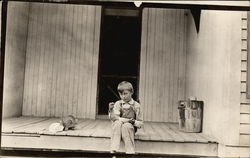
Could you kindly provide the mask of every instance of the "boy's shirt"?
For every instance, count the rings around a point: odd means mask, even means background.
[[[113,120],[120,120],[118,119],[129,118],[127,119],[133,118],[133,112],[128,111],[132,108],[135,114],[135,121],[134,126],[140,128],[143,124],[143,115],[140,104],[132,99],[128,102],[125,102],[122,100],[117,101],[114,106],[113,111],[114,116],[115,114],[115,119]],[[123,116],[121,116],[121,111],[122,113]]]

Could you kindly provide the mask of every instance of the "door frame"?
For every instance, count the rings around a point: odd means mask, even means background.
[[[138,68],[137,79],[137,89],[136,93],[138,98],[139,98],[139,93],[140,75],[141,51],[141,44],[142,26],[142,14],[143,8],[132,7],[128,7],[118,6],[120,7],[114,6],[102,6],[101,16],[100,33],[99,51],[98,62],[98,76],[97,83],[96,108],[96,118],[99,119],[108,119],[107,115],[100,115],[98,114],[99,106],[98,107],[99,101],[99,94],[100,90],[99,86],[101,82],[101,72],[102,74],[101,67],[101,63],[102,61],[101,56],[103,44],[103,42],[102,42],[104,38],[103,35],[103,28],[102,30],[104,23],[104,16],[106,15],[105,12],[106,9],[123,10],[134,10],[138,11],[138,18],[140,30],[140,36],[139,41],[140,45],[138,50],[139,52],[138,57],[139,55],[138,65],[137,70]],[[133,13],[129,12],[130,13],[122,12],[115,12],[121,15],[119,16],[134,16]],[[115,14],[114,13],[110,13],[108,14],[113,14],[115,17]],[[124,15],[121,14],[123,13]]]

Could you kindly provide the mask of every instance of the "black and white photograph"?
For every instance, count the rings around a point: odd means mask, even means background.
[[[0,147],[0,157],[7,158],[54,157],[111,158],[223,158],[227,157],[250,158],[250,4],[250,0],[219,0],[215,1],[203,0],[160,0],[156,1],[144,0],[1,0],[0,6],[1,10],[0,18],[1,30],[0,77]]]

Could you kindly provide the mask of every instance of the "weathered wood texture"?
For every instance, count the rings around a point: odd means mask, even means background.
[[[5,64],[4,82],[3,107],[3,117],[21,116],[22,112],[23,93],[24,85],[23,87],[24,80],[25,58],[26,49],[27,33],[29,7],[29,3],[14,3],[10,2],[8,6],[7,23],[6,41]]]
[[[30,8],[28,32],[27,50],[25,76],[24,88],[23,111],[23,115],[28,116],[47,116],[51,117],[58,116],[63,116],[71,114],[77,117],[84,118],[95,118],[97,83],[98,57],[99,49],[100,20],[101,20],[101,6],[75,5],[64,5],[31,3]]]
[[[243,12],[242,14],[242,18],[241,22],[242,26],[241,33],[241,43],[242,41],[241,50],[241,77],[241,96],[240,115],[240,140],[240,145],[246,145],[250,146],[250,63],[249,65],[250,57],[250,48],[249,50],[250,44],[250,12]]]
[[[186,21],[185,10],[177,9],[166,9],[144,8],[142,18],[142,28],[141,51],[140,74],[139,93],[139,97],[144,110],[144,117],[145,121],[176,122],[178,117],[177,112],[178,100],[184,99],[185,85],[186,50]]]
[[[80,119],[78,124],[75,130],[72,130],[55,133],[48,132],[48,128],[50,124],[60,120],[57,118],[27,117],[19,117],[15,118],[3,119],[2,142],[1,147],[19,148],[45,149],[67,150],[87,151],[89,150],[101,152],[104,151],[109,153],[110,145],[111,122],[108,120],[102,120]],[[136,152],[139,153],[164,154],[194,155],[212,156],[216,156],[218,143],[215,139],[201,133],[186,133],[178,131],[178,124],[174,123],[159,123],[145,122],[145,126],[141,129],[139,129],[135,136]],[[122,142],[121,145],[120,151],[124,153],[124,145]]]
[[[71,130],[54,133],[48,131],[49,125],[52,123],[61,121],[60,118],[36,117],[17,117],[11,118],[3,119],[3,126],[2,130],[3,134],[12,134],[10,133],[19,134],[32,134],[45,135],[70,136],[89,137],[93,137],[97,138],[99,137],[106,138],[110,138],[111,130],[111,122],[108,120],[78,119],[80,120],[76,126],[75,130]],[[204,134],[200,133],[187,133],[179,131],[178,124],[174,123],[163,123],[149,122],[145,122],[143,128],[139,129],[135,136],[135,140],[151,141],[155,141],[182,142],[213,143],[217,143],[217,140]]]
[[[242,12],[216,11],[202,11],[200,27],[200,32],[197,34],[192,16],[189,14],[188,22],[187,47],[187,70],[186,75],[187,85],[186,90],[187,97],[191,96],[195,96],[200,100],[204,100],[203,132],[210,135],[218,138],[220,142],[229,145],[239,145],[239,136],[240,112],[241,66],[241,24]]]

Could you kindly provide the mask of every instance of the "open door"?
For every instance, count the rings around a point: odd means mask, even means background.
[[[128,81],[132,83],[135,91],[133,97],[136,101],[138,98],[138,82],[140,54],[141,23],[141,15],[140,10],[112,8],[104,8],[103,12],[101,30],[101,40],[99,66],[98,102],[97,115],[106,115],[108,112],[108,102],[114,102],[120,99],[117,90],[117,86],[120,82],[124,81]]]

